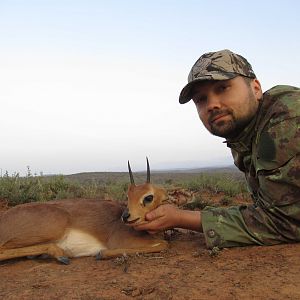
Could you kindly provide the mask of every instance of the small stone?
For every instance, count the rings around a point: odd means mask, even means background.
[[[207,233],[208,237],[212,238],[215,237],[215,231],[212,229],[210,229],[210,231],[209,229]]]

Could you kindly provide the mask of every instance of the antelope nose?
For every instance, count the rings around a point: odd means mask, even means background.
[[[128,209],[126,209],[123,213],[121,219],[122,217],[122,220],[125,224],[128,220],[128,219],[130,216]]]

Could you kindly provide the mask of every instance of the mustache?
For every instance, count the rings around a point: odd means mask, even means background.
[[[209,123],[214,122],[212,121],[220,116],[231,114],[232,114],[232,111],[229,109],[225,109],[221,110],[213,110],[210,114],[208,118]]]

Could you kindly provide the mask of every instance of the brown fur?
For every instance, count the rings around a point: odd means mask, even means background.
[[[146,213],[156,208],[160,205],[164,203],[168,200],[168,195],[165,189],[156,186],[150,183],[145,183],[137,186],[133,184],[129,185],[127,196],[128,194],[128,211],[130,216],[128,219],[129,222],[136,220],[135,224],[141,224],[146,222],[145,217]],[[143,204],[143,198],[149,195],[153,195],[153,202],[146,205]]]
[[[68,255],[69,257],[84,256],[81,254],[76,254],[77,241],[81,243],[80,239],[74,238],[76,242],[73,250],[66,249],[62,249],[61,243],[70,232],[74,232],[94,241],[102,245],[99,251],[102,259],[121,255],[125,253],[148,252],[158,252],[167,248],[167,243],[163,240],[157,239],[144,232],[138,232],[127,226],[121,221],[122,209],[121,205],[117,201],[82,199],[72,199],[70,200],[51,201],[44,203],[32,203],[20,205],[10,209],[0,215],[0,260],[8,259],[18,257],[44,254],[48,254],[59,259]],[[83,243],[83,248],[88,249],[89,247]]]

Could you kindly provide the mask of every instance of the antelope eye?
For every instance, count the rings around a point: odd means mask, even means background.
[[[145,197],[144,196],[143,202],[144,206],[151,203],[153,200],[153,195],[149,195]]]

